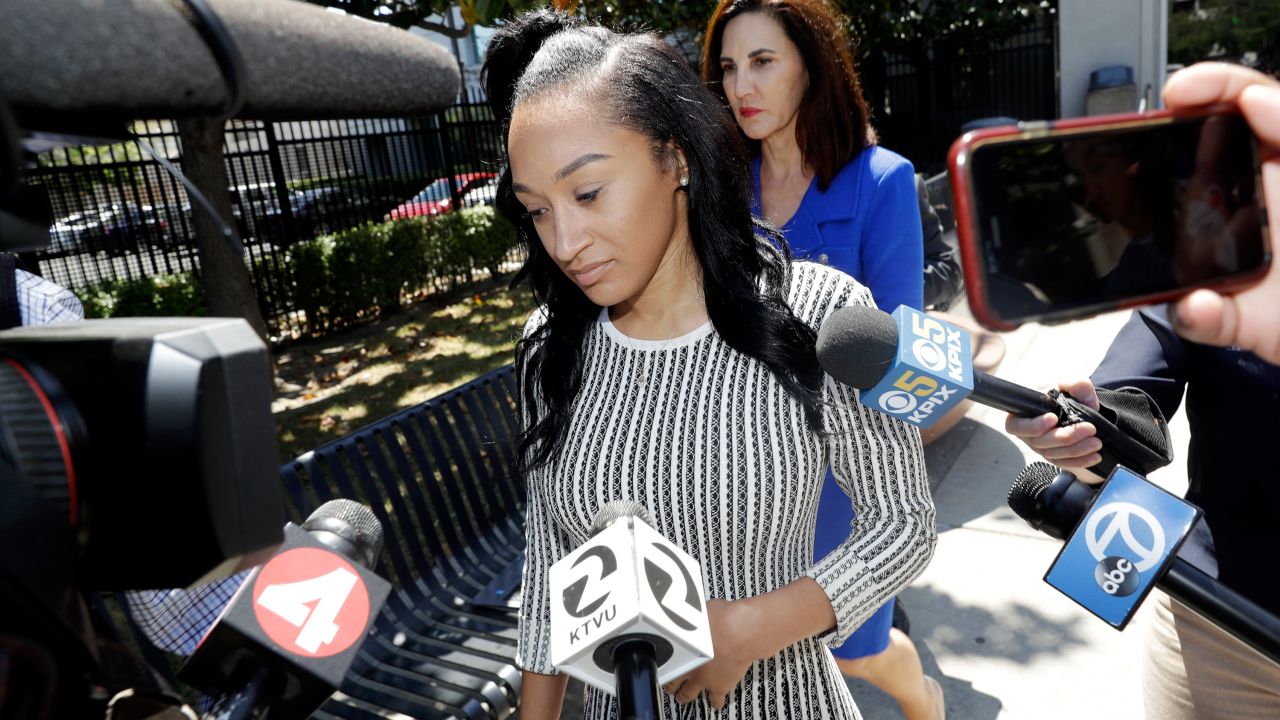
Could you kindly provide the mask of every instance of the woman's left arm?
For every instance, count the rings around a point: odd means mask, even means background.
[[[831,602],[836,620],[834,630],[822,639],[833,645],[840,643],[889,599],[920,575],[931,560],[936,543],[935,510],[928,481],[920,435],[917,428],[860,404],[855,389],[825,377],[826,418],[828,433],[824,438],[833,475],[851,499],[856,515],[845,541],[807,571],[823,589]],[[850,304],[870,304],[864,293]]]
[[[909,162],[884,150],[871,159],[869,170],[870,176],[863,179],[863,186],[873,188],[866,218],[862,225],[862,239],[860,245],[862,276],[872,292],[877,306],[886,312],[891,312],[901,304],[923,310],[924,294],[924,243],[914,171]],[[874,152],[872,147],[863,152]]]

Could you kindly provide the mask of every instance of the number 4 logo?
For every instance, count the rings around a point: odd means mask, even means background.
[[[368,590],[355,568],[344,558],[333,552],[316,548],[297,548],[273,557],[260,571],[254,582],[254,613],[265,634],[280,647],[294,654],[310,657],[325,657],[344,652],[362,637],[370,619],[370,603]]]

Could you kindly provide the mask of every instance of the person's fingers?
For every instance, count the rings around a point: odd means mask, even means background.
[[[1276,86],[1276,81],[1257,71],[1238,65],[1210,62],[1193,65],[1177,72],[1166,81],[1163,92],[1165,103],[1170,109],[1179,109],[1218,103],[1235,103],[1245,88],[1256,84]]]
[[[1100,451],[1103,444],[1095,436],[1070,445],[1045,449],[1039,452],[1045,459],[1061,467],[1068,468],[1080,468],[1089,467],[1100,461]]]
[[[677,694],[688,678],[687,674],[675,679],[664,685],[663,688],[667,693],[673,696]]]
[[[681,688],[675,694],[675,698],[678,703],[682,705],[688,704],[694,701],[703,690],[702,686],[692,678],[682,684]]]
[[[1265,147],[1262,154],[1264,160],[1274,156],[1275,152],[1280,150],[1280,83],[1269,79],[1269,83],[1256,84],[1243,88],[1238,99],[1238,105],[1254,133]]]
[[[1006,416],[1005,429],[1008,434],[1024,439],[1037,437],[1047,432],[1057,425],[1057,417],[1049,412],[1040,416],[1032,418],[1024,418],[1010,414]]]
[[[714,691],[708,688],[708,701],[715,710],[721,710],[727,705],[728,694],[720,691]]]
[[[1079,402],[1095,410],[1099,409],[1100,404],[1095,387],[1089,379],[1082,379],[1063,384],[1060,389]]]
[[[1091,423],[1083,422],[1054,429],[1035,437],[1023,438],[1024,443],[1041,454],[1048,450],[1057,450],[1069,447],[1096,436],[1096,429]]]

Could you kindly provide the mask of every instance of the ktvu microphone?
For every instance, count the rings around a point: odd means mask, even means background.
[[[596,517],[591,538],[550,568],[551,620],[551,661],[558,669],[594,687],[617,695],[619,718],[660,718],[659,686],[694,669],[714,657],[700,567],[693,558],[645,523],[645,507],[639,503],[614,501],[605,505]]]
[[[1009,490],[1008,505],[1033,527],[1067,543],[1045,576],[1046,582],[1113,627],[1122,630],[1153,586],[1158,586],[1177,601],[1276,663],[1280,663],[1280,619],[1175,554],[1199,516],[1199,509],[1157,487],[1125,467],[1117,467],[1101,490],[1050,464],[1037,461],[1023,469]]]
[[[257,717],[256,713],[269,708],[271,718],[307,718],[339,687],[390,590],[390,584],[367,569],[375,564],[382,547],[382,528],[370,508],[350,500],[332,500],[319,507],[301,526],[286,524],[282,549],[248,577],[180,671],[180,679],[217,699],[210,714],[214,717]]]
[[[820,366],[834,379],[859,390],[861,403],[925,430],[966,398],[1019,416],[1032,417],[1048,412],[1060,415],[1061,407],[1047,395],[972,369],[972,340],[966,331],[903,304],[890,315],[869,306],[848,306],[837,309],[820,327],[816,347]]]

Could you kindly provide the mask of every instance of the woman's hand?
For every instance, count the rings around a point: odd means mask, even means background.
[[[757,658],[755,642],[761,630],[749,600],[729,601],[716,599],[707,601],[707,610],[714,651],[714,659],[692,671],[666,684],[663,688],[681,704],[691,703],[705,690],[711,707],[719,710],[724,708],[729,694],[740,684],[748,668]]]

